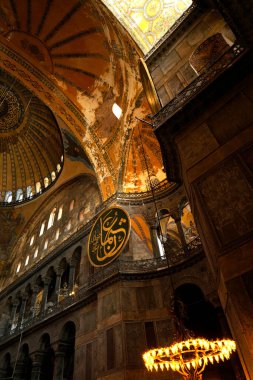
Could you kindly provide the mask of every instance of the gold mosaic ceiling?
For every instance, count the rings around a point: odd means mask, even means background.
[[[143,156],[137,152],[135,133],[138,126],[143,130],[143,143],[154,180],[159,182],[165,178],[162,168],[162,161],[158,142],[151,129],[138,122],[135,117],[143,118],[151,112],[144,96],[138,72],[139,54],[135,44],[128,34],[112,14],[100,1],[46,0],[35,1],[1,0],[0,5],[0,66],[25,86],[50,107],[54,114],[61,118],[83,147],[96,173],[103,199],[107,198],[117,191],[140,192],[147,190],[147,171],[143,163]],[[115,102],[122,108],[122,117],[118,120],[112,112],[112,107]]]
[[[9,205],[18,204],[24,201],[30,200],[44,192],[57,178],[61,171],[63,156],[63,146],[60,131],[52,113],[45,105],[19,82],[2,71],[0,71],[0,205]]]
[[[122,0],[102,0],[104,3],[124,26],[145,54],[154,46],[192,4],[192,0]]]

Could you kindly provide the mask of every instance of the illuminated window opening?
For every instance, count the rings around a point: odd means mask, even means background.
[[[48,177],[45,177],[44,180],[44,187],[47,188],[49,184],[49,180]]]
[[[57,229],[55,237],[55,240],[59,240],[58,239],[60,235],[60,229]]]
[[[35,187],[36,191],[37,194],[41,192],[41,183],[40,182],[36,182],[36,183]]]
[[[32,190],[32,186],[27,186],[26,192],[27,198],[32,198],[33,194]]]
[[[61,162],[63,162],[63,154],[61,157]]]
[[[56,175],[55,171],[52,171],[51,176],[52,181],[54,181],[56,179]]]
[[[57,220],[60,220],[62,216],[63,210],[63,206],[62,206],[59,208]]]
[[[19,272],[21,267],[21,263],[19,263],[17,267],[16,272],[17,274]]]
[[[46,250],[48,246],[48,239],[47,239],[44,244],[44,250]]]
[[[12,202],[12,191],[7,191],[5,194],[5,202],[10,203]]]
[[[56,212],[56,208],[54,208],[51,213],[49,219],[47,229],[51,228],[53,226]]]
[[[44,232],[45,226],[45,222],[43,222],[41,226],[40,232],[39,236],[42,236]]]
[[[37,247],[34,253],[34,258],[37,258],[38,254],[38,247]]]
[[[25,266],[27,266],[29,262],[29,254],[26,258],[25,262]]]
[[[61,168],[61,165],[59,164],[57,164],[57,172],[60,172]]]
[[[30,246],[32,246],[34,242],[34,234],[31,238],[30,242]]]
[[[74,208],[75,200],[72,200],[70,204],[70,207],[69,211],[72,211]]]
[[[119,120],[122,115],[122,110],[115,102],[112,107],[112,111],[115,116],[116,116]]]
[[[157,240],[158,244],[159,252],[160,257],[165,257],[165,253],[163,245],[159,237],[157,235]]]
[[[16,201],[20,202],[21,201],[23,200],[23,190],[22,189],[18,189],[16,193]]]
[[[66,227],[66,230],[69,231],[71,227],[71,221],[69,221]]]

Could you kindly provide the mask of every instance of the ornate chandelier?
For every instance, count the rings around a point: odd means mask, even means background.
[[[202,374],[207,364],[222,361],[229,358],[232,352],[236,350],[236,345],[234,341],[227,339],[212,341],[202,338],[193,338],[171,345],[170,347],[158,348],[150,350],[144,353],[143,357],[146,367],[149,371],[156,370],[171,370],[179,372],[183,376],[185,380],[202,380]]]

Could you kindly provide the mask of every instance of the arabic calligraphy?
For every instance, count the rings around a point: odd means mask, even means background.
[[[107,265],[117,258],[124,248],[129,236],[130,228],[130,220],[128,215],[122,208],[115,207],[108,209],[101,214],[94,224],[89,237],[89,242],[88,253],[91,264],[96,267],[103,266]]]

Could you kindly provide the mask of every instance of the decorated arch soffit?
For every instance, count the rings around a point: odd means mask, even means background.
[[[144,190],[143,181],[135,181],[134,189],[124,183],[125,179],[129,182],[135,176],[143,177],[142,165],[129,165],[134,151],[131,147],[133,133],[132,129],[136,127],[135,116],[144,117],[150,112],[143,96],[138,70],[139,53],[136,45],[125,30],[106,7],[99,1],[86,0],[86,2],[63,0],[45,0],[28,2],[2,0],[0,6],[0,67],[19,80],[46,104],[58,116],[63,120],[84,149],[96,172],[103,199],[107,198],[117,191],[120,184],[120,190],[139,192]],[[115,102],[122,108],[122,117],[118,120],[112,112],[112,107]],[[160,179],[162,161],[159,154],[159,160],[155,164],[155,176]],[[159,149],[157,140],[150,129],[150,135],[155,147]]]
[[[151,49],[164,35],[180,17],[192,4],[192,0],[111,0],[102,0],[104,4],[108,7],[115,16],[122,24],[142,50],[144,54],[148,53]]]

